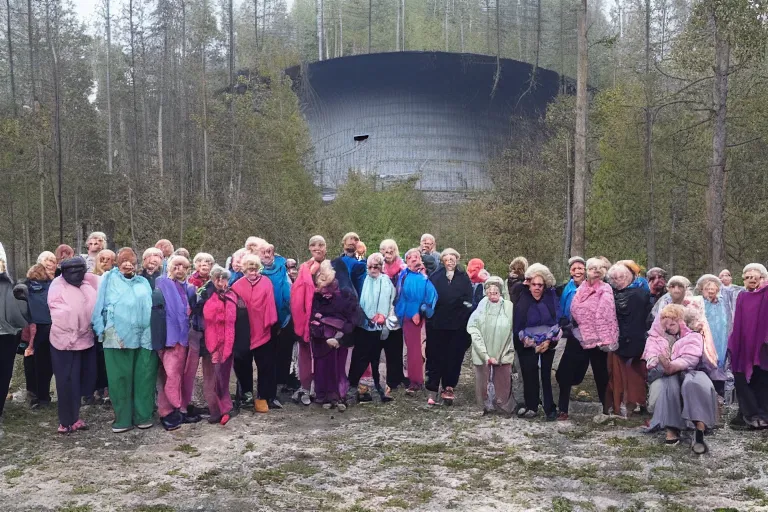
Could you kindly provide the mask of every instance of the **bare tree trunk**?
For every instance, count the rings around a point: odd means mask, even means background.
[[[401,0],[401,45],[402,51],[406,51],[406,37],[405,33],[406,27],[406,0]]]
[[[44,196],[44,170],[42,149],[42,145],[38,141],[37,148],[38,174],[39,182],[40,215],[40,226],[41,246],[41,250],[46,247],[45,238],[45,219]]]
[[[651,52],[650,48],[651,8],[651,0],[645,0],[645,90],[646,95],[645,118],[645,140],[644,157],[646,182],[648,183],[648,202],[646,206],[648,213],[646,222],[647,268],[656,267],[655,210],[654,183],[654,174],[652,162],[652,143],[653,121],[652,102],[653,98],[652,81],[650,70]]]
[[[11,97],[13,112],[13,116],[17,118],[18,112],[16,100],[15,82],[12,39],[11,20],[11,11],[10,0],[6,0],[7,14],[7,33],[8,55],[9,69],[10,77]]]
[[[449,4],[449,0],[445,0],[444,24],[444,39],[445,51],[447,52],[449,51],[448,34],[448,22]]]
[[[496,9],[496,71],[494,76],[494,80],[492,90],[490,95],[493,99],[500,79],[501,67],[500,59],[501,45],[500,17],[500,11],[497,0]]]
[[[135,235],[134,224],[133,207],[132,192],[132,188],[129,184],[128,192],[129,206],[130,232],[131,231],[132,246],[135,250],[137,247]]]
[[[259,0],[254,0],[254,30],[255,42],[255,46],[258,51],[259,47],[259,30],[258,25],[259,21],[258,12],[259,11],[258,6]]]
[[[460,40],[460,50],[463,54],[465,51],[465,45],[464,22],[464,17],[465,11],[463,2],[460,1],[459,6],[459,18]]]
[[[491,44],[490,21],[490,0],[485,0],[486,22],[486,32],[487,54],[490,55],[491,53]],[[498,4],[497,9],[498,11]]]
[[[201,47],[201,63],[202,71],[201,75],[202,87],[202,102],[203,114],[202,118],[203,126],[203,196],[207,200],[210,196],[209,192],[208,173],[208,164],[209,160],[208,153],[207,107],[206,58],[206,42],[205,35]],[[204,12],[207,13],[207,1],[204,0],[203,5]]]
[[[725,239],[724,227],[725,221],[726,158],[727,130],[726,124],[728,83],[728,75],[730,56],[730,44],[726,35],[720,32],[717,19],[712,13],[711,20],[714,31],[715,43],[715,56],[713,92],[713,107],[714,117],[712,143],[713,149],[707,193],[707,225],[710,241],[709,270],[716,274],[726,266]]]
[[[323,22],[323,0],[316,0],[316,9],[317,29],[318,51],[318,60],[321,61],[323,60],[323,35],[324,31]]]
[[[577,16],[577,47],[578,51],[577,66],[576,126],[575,131],[575,138],[573,220],[573,237],[570,252],[571,256],[584,256],[586,247],[585,232],[586,198],[587,164],[586,158],[587,144],[586,136],[587,128],[587,110],[588,52],[587,29],[586,17],[587,13],[587,0],[581,0]]]
[[[369,0],[368,19],[368,51],[369,55],[371,53],[372,33],[372,0]]]
[[[60,120],[61,116],[61,107],[58,62],[57,54],[50,29],[50,16],[49,1],[46,1],[46,38],[48,42],[52,58],[52,66],[54,86],[54,125],[57,171],[57,206],[59,222],[59,243],[63,245],[63,216],[62,193],[62,155],[61,132]],[[41,204],[42,202],[42,181],[41,183]]]
[[[401,12],[401,5],[398,1],[397,11],[396,24],[396,44],[395,51],[400,51],[400,44],[401,38],[400,34]]]
[[[133,118],[133,125],[132,129],[134,138],[134,148],[132,162],[134,179],[139,179],[140,146],[138,128],[138,106],[137,97],[135,53],[135,33],[133,0],[129,0],[129,17],[130,57],[131,67],[130,72],[131,76],[132,96]]]
[[[32,0],[27,0],[27,17],[28,25],[27,23],[29,51],[30,71],[30,81],[32,96],[32,108],[36,113],[37,107],[35,104],[37,101],[37,96],[35,80],[34,59],[34,49],[35,47],[33,41],[33,26],[32,21],[33,17],[32,4]],[[30,229],[28,225],[26,229]]]
[[[113,171],[113,138],[112,121],[111,98],[111,33],[110,0],[104,0],[105,4],[105,16],[107,48],[106,85],[107,117],[108,124],[107,129],[107,149],[108,153],[107,164],[107,172],[111,175]]]

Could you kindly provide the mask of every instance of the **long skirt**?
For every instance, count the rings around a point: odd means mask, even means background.
[[[335,349],[330,347],[324,339],[316,339],[311,339],[314,368],[314,376],[316,400],[319,403],[341,402],[345,400],[349,385],[346,373],[346,365],[348,354],[348,348],[341,346]]]
[[[128,428],[138,425],[151,423],[154,408],[158,366],[158,357],[155,351],[142,348],[132,349],[121,349],[105,348],[103,352],[108,379],[108,384],[115,417],[113,428]]]
[[[608,385],[606,393],[606,403],[612,405],[614,414],[620,414],[621,403],[642,405],[646,405],[646,384],[647,372],[645,362],[638,357],[634,358],[624,358],[613,352],[609,352],[607,360],[608,370]]]
[[[496,408],[508,413],[514,409],[515,403],[515,398],[512,392],[512,364],[503,364],[492,367],[488,365],[475,365],[476,387],[475,392],[478,405],[484,407],[488,399],[488,391],[489,383],[493,382],[495,394],[493,405]]]
[[[717,395],[711,380],[703,371],[693,371],[664,376],[651,383],[651,387],[657,390],[650,427],[673,428],[680,430],[694,428],[694,423],[700,421],[710,428],[715,426],[718,406]]]

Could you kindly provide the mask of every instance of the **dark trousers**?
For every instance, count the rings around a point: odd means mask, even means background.
[[[536,354],[534,348],[522,348],[517,351],[519,357],[524,389],[524,396],[526,409],[536,411],[538,410],[540,385],[539,378],[541,382],[542,399],[545,413],[548,414],[555,410],[551,380],[551,370],[555,353],[554,347],[544,353]],[[539,357],[541,358],[541,368],[538,367]]]
[[[86,390],[94,389],[96,376],[96,347],[91,347],[84,350],[59,350],[51,345],[51,356],[56,383],[58,402],[58,413],[60,425],[71,426],[79,419],[79,413],[82,393]]]
[[[572,386],[581,384],[591,363],[598,396],[605,409],[605,397],[608,381],[607,353],[596,347],[588,350],[583,349],[580,342],[574,338],[569,338],[560,342],[567,342],[560,364],[556,373],[556,378],[559,385],[559,396],[558,407],[561,412],[567,413],[569,409],[570,394]]]
[[[382,340],[382,348],[384,349],[386,361],[386,378],[387,384],[390,388],[395,389],[406,381],[403,368],[403,333],[402,329],[390,331],[386,340]]]
[[[9,389],[12,376],[18,341],[18,337],[14,335],[0,335],[0,415],[2,414]]]
[[[450,387],[455,388],[458,381],[464,356],[468,347],[467,339],[468,335],[465,330],[453,330],[435,329],[427,325],[426,354],[426,381],[425,386],[429,391],[436,392],[440,390],[441,384],[443,389]]]
[[[273,334],[272,338],[275,342],[276,346],[276,383],[280,385],[285,385],[298,388],[299,384],[298,378],[290,373],[291,368],[294,344],[296,340],[294,332],[293,322],[289,321],[287,325],[279,330],[277,334]]]
[[[49,402],[51,399],[50,394],[51,382],[53,375],[53,369],[51,355],[50,332],[51,324],[37,324],[37,328],[34,340],[34,356],[35,376],[36,380],[35,391],[38,399],[42,402]]]
[[[768,372],[758,367],[754,367],[750,381],[748,383],[744,373],[734,372],[734,384],[740,412],[747,422],[758,420],[768,421]]]
[[[108,382],[104,350],[102,344],[97,341],[95,342],[96,352],[96,360],[97,368],[95,384],[95,390],[102,394],[105,388],[108,388]],[[92,393],[86,393],[89,397]]]
[[[34,355],[29,356],[23,356],[23,365],[26,385],[26,389],[28,393],[33,393],[36,397],[37,393],[37,380],[35,370]]]
[[[355,331],[355,345],[352,352],[348,377],[350,386],[355,387],[359,384],[359,381],[370,363],[374,382],[376,388],[380,389],[380,378],[379,367],[380,355],[382,348],[381,331],[369,331],[359,327]]]
[[[237,358],[234,360],[233,367],[240,386],[241,393],[253,392],[253,362],[255,361],[257,369],[257,382],[258,398],[270,401],[275,399],[277,393],[276,370],[276,339],[272,338],[266,343],[255,349],[251,350],[249,357]]]

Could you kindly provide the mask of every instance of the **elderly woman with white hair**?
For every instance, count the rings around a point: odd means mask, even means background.
[[[100,251],[107,249],[107,238],[105,233],[97,231],[90,233],[86,241],[87,253],[80,255],[85,259],[88,272],[93,272],[97,262],[97,258]]]
[[[616,351],[608,353],[608,368],[609,376],[606,400],[612,403],[613,414],[624,416],[621,408],[623,403],[630,412],[638,405],[641,413],[646,407],[646,367],[641,359],[645,346],[647,327],[646,322],[650,308],[650,291],[644,286],[630,286],[637,278],[626,264],[618,263],[610,267],[608,274],[613,289],[615,306],[619,330],[618,347]]]
[[[148,281],[152,290],[154,290],[157,279],[162,276],[162,265],[163,259],[162,250],[152,247],[145,250],[142,256],[142,268],[140,275]]]
[[[587,279],[580,284],[570,304],[571,318],[571,327],[564,354],[556,375],[560,390],[558,420],[568,420],[568,415],[571,387],[581,383],[588,369],[591,365],[599,398],[605,414],[608,406],[605,397],[608,381],[608,369],[607,362],[608,352],[616,350],[619,332],[613,291],[610,285],[604,281],[605,271],[602,261],[596,258],[590,258],[586,263]]]
[[[729,338],[728,347],[741,418],[749,426],[762,429],[768,427],[768,340],[768,286],[759,286],[759,282],[768,275],[764,266],[754,263],[747,265],[744,269],[746,292],[740,293],[737,298],[732,332]]]
[[[362,290],[359,303],[364,317],[355,331],[355,344],[352,352],[348,376],[350,387],[357,388],[357,400],[361,403],[371,402],[372,398],[368,386],[360,383],[360,379],[370,364],[375,386],[379,392],[382,402],[387,402],[392,400],[389,386],[382,388],[379,381],[379,363],[382,346],[381,334],[392,307],[395,296],[395,289],[390,279],[382,271],[384,264],[384,257],[379,253],[373,253],[367,260],[367,275]]]
[[[407,387],[408,383],[404,375],[403,358],[403,332],[399,324],[388,322],[386,339],[382,340],[382,346],[385,352],[386,366],[386,376],[387,386],[393,390],[402,385]],[[385,239],[380,244],[379,249],[384,258],[383,271],[391,281],[394,287],[396,286],[399,275],[407,267],[400,255],[398,245],[394,239]]]
[[[513,305],[503,292],[505,284],[500,277],[492,276],[483,285],[485,295],[469,318],[467,331],[471,338],[472,354],[472,362],[475,367],[476,389],[476,397],[478,404],[484,407],[484,414],[493,412],[497,409],[507,414],[511,413],[515,405],[511,387],[512,379],[512,368],[515,358],[513,339]],[[488,404],[489,394],[488,390],[490,382],[494,384],[495,398],[493,404]]]
[[[717,356],[717,367],[721,372],[725,372],[728,338],[732,327],[732,317],[729,311],[721,293],[721,282],[719,278],[711,274],[705,274],[700,277],[696,284],[696,290],[703,297],[704,312]],[[717,382],[722,383],[722,379]],[[722,393],[722,389],[717,391]]]
[[[436,241],[434,236],[428,233],[424,233],[420,239],[420,250],[423,264],[426,270],[428,275],[430,275],[441,267],[442,263],[441,253],[436,248]]]
[[[738,294],[745,289],[744,287],[739,285],[733,284],[733,280],[731,272],[727,269],[723,269],[718,275],[718,277],[721,282],[720,292],[726,307],[732,320],[735,310],[735,305]]]
[[[534,263],[527,270],[525,276],[530,286],[523,291],[515,307],[513,341],[519,357],[524,389],[525,407],[518,410],[518,416],[532,418],[538,415],[539,393],[541,389],[544,412],[548,421],[554,421],[558,415],[554,402],[551,381],[551,372],[556,346],[562,335],[561,322],[562,313],[555,289],[556,279],[547,267],[539,263]]]
[[[684,276],[677,275],[671,277],[667,283],[667,293],[655,302],[652,308],[650,322],[657,316],[661,309],[670,304],[675,304],[682,305],[686,296],[691,295],[691,282]]]
[[[454,391],[459,379],[462,362],[470,341],[466,330],[467,322],[472,311],[472,285],[469,275],[457,265],[461,255],[455,249],[447,248],[441,254],[442,266],[429,276],[437,294],[437,300],[433,315],[426,322],[426,387],[429,392],[428,405],[435,405],[438,391],[444,404],[451,405],[456,397]]]

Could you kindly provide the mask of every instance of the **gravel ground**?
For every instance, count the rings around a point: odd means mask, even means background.
[[[55,408],[34,412],[20,399],[8,404],[0,450],[0,510],[113,511],[182,511],[189,510],[270,511],[495,510],[614,511],[768,510],[768,435],[722,427],[709,438],[710,454],[697,458],[685,442],[675,447],[664,447],[661,434],[641,433],[642,418],[596,426],[590,421],[597,408],[588,383],[573,392],[578,399],[570,421],[553,423],[483,415],[473,401],[472,372],[466,366],[454,406],[426,408],[426,395],[411,399],[397,390],[395,403],[354,406],[342,413],[288,403],[284,410],[260,415],[245,410],[224,427],[203,422],[169,433],[159,427],[117,435],[110,432],[111,410],[102,406],[84,407],[84,417],[92,429],[68,435],[58,435]]]

